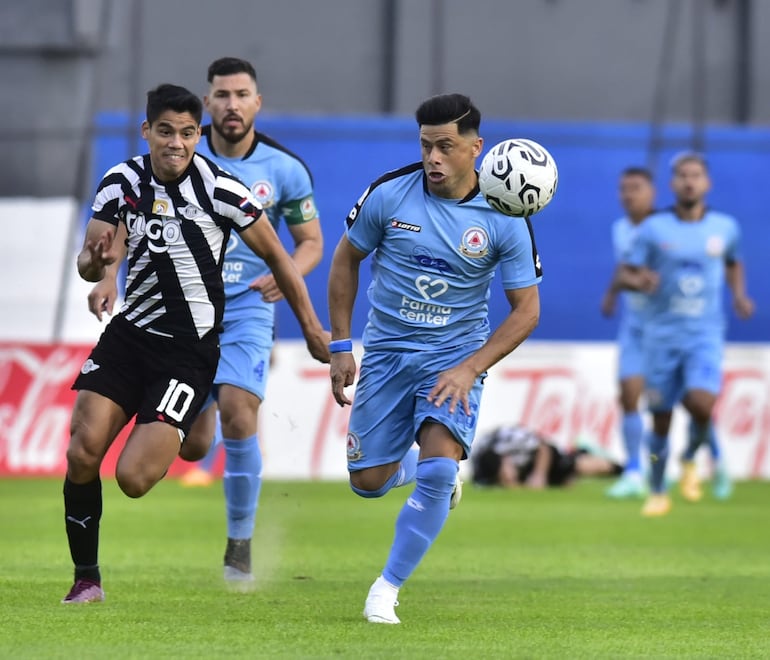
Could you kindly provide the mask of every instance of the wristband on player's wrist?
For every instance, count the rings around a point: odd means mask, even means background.
[[[336,340],[330,342],[328,346],[330,353],[352,353],[352,340],[349,338],[346,339]]]

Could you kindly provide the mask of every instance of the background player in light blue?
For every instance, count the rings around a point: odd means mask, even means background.
[[[621,433],[626,455],[623,474],[606,492],[607,496],[617,499],[644,496],[646,492],[641,462],[641,452],[644,428],[639,405],[644,386],[642,358],[642,310],[645,303],[645,295],[639,292],[623,291],[622,264],[630,248],[633,237],[642,221],[654,211],[655,189],[651,172],[643,167],[628,167],[621,174],[619,185],[619,196],[625,215],[612,224],[612,241],[617,268],[601,303],[602,314],[612,316],[616,310],[619,294],[623,300],[617,340],[619,361],[618,368],[621,407],[623,415]]]
[[[441,530],[453,500],[459,495],[458,462],[470,454],[485,372],[527,338],[539,320],[540,265],[529,220],[504,216],[491,209],[479,192],[475,162],[482,150],[483,140],[479,137],[480,113],[465,95],[449,94],[430,98],[417,109],[422,161],[385,174],[367,189],[347,218],[347,230],[336,247],[329,275],[329,306],[333,340],[330,346],[332,393],[340,406],[352,403],[343,390],[354,382],[356,363],[351,351],[351,320],[361,262],[371,253],[373,278],[367,294],[371,309],[363,335],[364,353],[348,429],[347,450],[351,489],[364,498],[382,497],[390,488],[417,481],[397,519],[394,542],[382,573],[371,586],[365,603],[364,616],[372,623],[398,624],[395,609],[399,588],[412,573]],[[490,336],[487,301],[494,272],[499,266],[511,313]],[[411,449],[415,439],[419,445],[419,461]]]
[[[701,155],[687,152],[673,161],[672,189],[676,200],[673,210],[652,215],[640,226],[628,258],[626,276],[635,289],[649,292],[643,336],[646,390],[649,407],[653,414],[653,425],[649,443],[651,470],[650,481],[651,493],[641,513],[647,516],[666,515],[672,506],[665,486],[665,471],[669,448],[668,434],[674,405],[680,401],[693,418],[684,458],[681,487],[683,495],[690,500],[700,499],[700,486],[694,464],[695,451],[713,434],[712,413],[721,385],[725,322],[722,297],[725,278],[731,291],[735,311],[740,318],[748,318],[754,311],[753,301],[746,295],[744,270],[740,258],[740,229],[732,217],[707,208],[705,200],[710,184],[707,163]]]
[[[257,432],[258,410],[264,397],[274,336],[275,303],[283,298],[268,267],[233,236],[227,249],[223,272],[226,299],[223,334],[220,339],[222,353],[215,381],[215,397],[218,403],[222,442],[225,449],[224,487],[227,517],[227,546],[224,563],[225,579],[232,581],[252,580],[250,542],[253,532],[261,481],[262,461]],[[208,69],[208,94],[204,96],[204,104],[212,123],[203,127],[203,137],[197,150],[243,180],[261,204],[276,229],[284,218],[294,243],[293,259],[302,275],[306,275],[321,261],[323,249],[322,233],[314,199],[311,175],[305,164],[294,154],[254,128],[254,120],[261,107],[256,73],[250,62],[228,57],[215,60]],[[191,430],[192,437],[207,446],[214,435],[217,406],[210,405],[201,415]]]

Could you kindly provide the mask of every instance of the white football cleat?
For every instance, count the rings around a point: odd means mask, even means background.
[[[386,624],[399,624],[400,620],[395,613],[394,607],[399,604],[397,600],[398,588],[390,584],[380,575],[371,586],[366,600],[363,615],[368,622]]]
[[[450,497],[449,509],[451,510],[455,508],[459,503],[462,497],[463,482],[460,478],[458,473],[456,478],[455,485]]]

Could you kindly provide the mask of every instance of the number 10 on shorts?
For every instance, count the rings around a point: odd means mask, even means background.
[[[194,391],[192,387],[185,383],[180,382],[176,379],[172,378],[156,410],[166,415],[177,422],[181,422],[188,410],[194,398]]]

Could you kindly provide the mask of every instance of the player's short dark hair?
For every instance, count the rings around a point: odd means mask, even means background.
[[[234,75],[240,73],[247,73],[257,84],[257,74],[252,64],[246,60],[233,57],[222,57],[211,63],[208,68],[207,81],[211,84],[215,76],[223,76]]]
[[[202,103],[198,96],[183,87],[171,84],[162,84],[147,92],[146,119],[151,126],[164,111],[171,110],[178,113],[189,112],[197,124],[201,123],[203,111]]]
[[[688,162],[695,162],[700,164],[703,168],[705,172],[709,172],[708,162],[704,154],[694,151],[683,151],[674,155],[670,164],[672,173],[675,173],[679,166]]]
[[[424,101],[416,111],[415,116],[419,126],[428,125],[432,126],[452,123],[456,123],[458,127],[458,133],[463,134],[473,131],[478,133],[481,119],[480,112],[467,96],[455,93],[434,96]]]
[[[473,471],[473,482],[480,485],[497,485],[499,480],[499,472],[502,462],[502,456],[491,447],[484,450],[478,455],[473,457],[472,463]]]
[[[622,170],[621,177],[638,176],[643,178],[652,183],[654,179],[653,175],[650,169],[640,166],[629,166]]]

